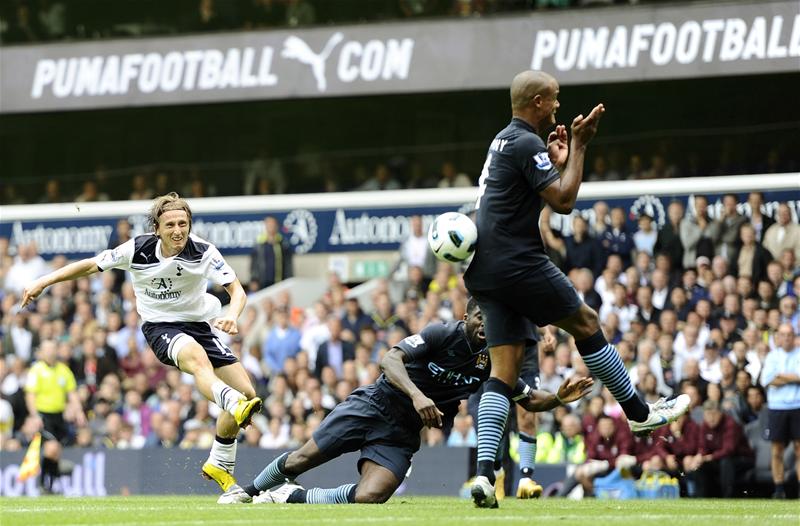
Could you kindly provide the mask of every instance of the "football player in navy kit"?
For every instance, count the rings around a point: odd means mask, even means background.
[[[477,303],[470,299],[464,321],[429,325],[419,333],[405,338],[388,352],[381,363],[383,373],[375,384],[356,389],[326,417],[308,442],[299,449],[276,457],[245,489],[235,485],[217,501],[224,504],[249,502],[328,503],[384,503],[399,486],[409,469],[412,456],[420,448],[420,432],[423,427],[449,427],[458,411],[459,403],[479,388],[488,377],[490,364],[483,334],[483,323]],[[345,453],[358,450],[362,453],[357,466],[361,475],[358,484],[347,484],[331,489],[304,489],[292,481],[299,475]],[[519,379],[513,394],[514,400],[529,411],[545,411],[580,398],[592,387],[592,379],[565,381],[555,395],[533,389]]]
[[[567,214],[572,211],[582,179],[585,151],[606,108],[600,103],[586,116],[580,115],[572,121],[570,140],[565,126],[559,125],[548,135],[546,144],[539,135],[556,124],[559,86],[555,78],[541,71],[524,71],[513,79],[510,90],[512,121],[492,140],[480,177],[476,205],[477,247],[464,277],[467,289],[480,306],[486,325],[486,337],[492,361],[491,376],[481,397],[478,415],[478,474],[471,490],[475,505],[482,507],[496,506],[493,467],[501,430],[505,425],[515,384],[520,373],[527,327],[531,322],[539,326],[556,325],[574,336],[576,346],[589,370],[606,385],[622,407],[634,432],[646,433],[673,420],[688,409],[689,399],[686,395],[648,405],[637,396],[617,351],[604,337],[596,313],[582,302],[566,276],[548,259],[538,225],[541,208],[547,204],[557,213]]]
[[[155,199],[150,214],[154,232],[138,236],[95,257],[72,263],[34,281],[24,289],[21,305],[25,306],[39,296],[45,288],[56,283],[76,279],[114,268],[130,271],[137,301],[136,308],[144,322],[142,329],[148,343],[161,362],[193,375],[198,389],[208,400],[213,401],[223,410],[217,420],[217,435],[209,456],[201,471],[204,476],[214,480],[225,491],[236,483],[233,475],[236,452],[236,437],[240,427],[246,427],[262,405],[245,370],[230,350],[214,333],[214,329],[230,334],[238,334],[237,320],[245,306],[246,295],[233,270],[213,245],[191,234],[192,214],[187,202],[173,192]],[[220,301],[205,291],[209,280],[224,287],[232,299],[227,314],[222,317]]]

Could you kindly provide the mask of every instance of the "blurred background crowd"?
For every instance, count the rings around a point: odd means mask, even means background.
[[[36,42],[71,39],[103,38],[166,35],[180,33],[226,31],[356,23],[441,17],[479,17],[535,10],[622,4],[651,3],[655,0],[338,0],[334,2],[329,0],[181,0],[165,3],[154,0],[123,0],[114,11],[105,9],[103,0],[14,0],[5,3],[0,11],[0,41],[10,43]]]
[[[745,208],[736,206],[742,196],[726,195],[721,199],[722,213],[711,219],[706,197],[694,196],[691,213],[679,202],[669,203],[667,223],[659,230],[649,215],[638,216],[638,229],[628,230],[628,211],[597,201],[590,220],[574,215],[569,232],[555,229],[546,210],[542,218],[542,235],[552,259],[565,271],[586,303],[598,311],[607,339],[615,344],[640,395],[650,402],[679,392],[692,396],[691,414],[646,440],[630,436],[621,408],[600,384],[587,399],[540,416],[538,462],[581,465],[564,487],[565,492],[579,485],[591,493],[593,478],[622,460],[622,466],[664,470],[686,477],[685,491],[697,496],[730,496],[743,487],[772,484],[770,441],[767,435],[767,385],[773,380],[764,367],[771,353],[800,347],[800,226],[786,202],[779,205],[774,217],[767,216],[761,194],[752,192]],[[2,290],[0,336],[0,429],[3,451],[24,449],[37,429],[24,396],[31,366],[38,360],[66,363],[76,381],[76,391],[64,413],[70,427],[68,444],[82,447],[131,448],[209,448],[219,408],[203,399],[192,386],[192,378],[161,364],[143,340],[131,282],[124,272],[112,271],[51,287],[29,310],[18,309],[20,293],[27,282],[67,263],[62,257],[45,263],[32,244],[19,246],[12,258],[6,238],[0,241]],[[327,291],[308,309],[297,308],[288,292],[249,304],[240,320],[238,335],[226,340],[252,377],[266,408],[239,437],[242,444],[263,448],[296,447],[309,438],[326,414],[355,387],[374,382],[380,374],[379,359],[394,344],[430,323],[462,319],[467,299],[460,266],[434,262],[419,217],[412,218],[410,236],[400,247],[398,264],[390,276],[376,281],[366,313],[335,273],[329,273]],[[252,293],[291,275],[291,248],[276,232],[278,223],[268,218],[267,232],[252,253],[250,276],[239,276]],[[589,374],[567,333],[557,335],[557,346],[540,348],[541,388],[554,392],[564,378]],[[475,422],[464,407],[452,429],[424,430],[424,443],[432,447],[476,445]],[[786,480],[793,481],[792,447],[786,450]]]

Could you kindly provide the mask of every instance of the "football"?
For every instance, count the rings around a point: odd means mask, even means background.
[[[434,254],[439,260],[451,262],[460,262],[466,260],[475,250],[477,239],[477,228],[471,219],[463,214],[455,212],[448,212],[438,216],[429,227],[428,238],[429,245]]]

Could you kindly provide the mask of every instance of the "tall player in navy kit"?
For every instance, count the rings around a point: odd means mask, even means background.
[[[567,214],[572,211],[582,179],[585,149],[594,135],[605,108],[600,103],[585,117],[581,114],[572,121],[569,145],[566,127],[560,124],[550,133],[546,145],[539,136],[556,123],[555,116],[558,106],[559,85],[553,77],[543,72],[525,71],[515,76],[510,87],[513,120],[492,141],[479,181],[479,196],[476,202],[478,241],[474,257],[465,274],[465,284],[483,313],[492,366],[491,373],[480,402],[478,418],[478,474],[472,488],[473,501],[480,507],[495,507],[493,462],[506,420],[515,383],[519,374],[528,322],[543,327],[552,323],[573,335],[578,349],[589,370],[603,382],[621,405],[634,433],[646,433],[675,419],[688,409],[689,399],[686,395],[648,405],[638,398],[616,349],[606,341],[595,312],[580,300],[574,288],[561,271],[550,262],[544,248],[538,225],[540,210],[546,203],[557,213]]]
[[[192,213],[187,203],[174,192],[155,199],[150,215],[154,232],[136,237],[111,250],[106,250],[96,257],[75,262],[38,279],[24,289],[22,301],[23,307],[39,296],[45,288],[56,283],[76,279],[113,268],[129,270],[132,276],[137,310],[144,323],[142,329],[148,343],[161,362],[193,375],[198,389],[208,400],[216,402],[223,411],[217,419],[217,435],[208,459],[202,467],[202,474],[218,483],[224,492],[235,483],[234,472],[238,429],[248,425],[252,415],[260,410],[263,401],[258,398],[246,372],[227,346],[215,336],[210,321],[214,318],[213,328],[231,334],[237,334],[237,320],[246,303],[246,295],[233,270],[213,245],[191,234]],[[221,305],[218,299],[205,292],[208,280],[224,287],[231,297],[228,314],[220,317]]]
[[[217,501],[224,504],[249,502],[328,503],[379,503],[387,501],[403,480],[410,466],[412,456],[420,448],[420,432],[423,427],[441,427],[452,422],[458,410],[459,402],[477,390],[488,377],[490,364],[483,334],[483,323],[477,304],[470,299],[464,321],[430,325],[417,334],[407,337],[388,352],[381,364],[383,374],[376,383],[356,390],[327,416],[310,440],[299,449],[275,458],[246,489],[235,486]],[[347,484],[331,489],[305,489],[289,480],[344,453],[361,450],[358,466],[361,475],[358,484]],[[592,385],[591,378],[564,382],[556,395],[532,389],[519,379],[512,398],[529,411],[546,411],[560,404],[576,400],[588,392]]]

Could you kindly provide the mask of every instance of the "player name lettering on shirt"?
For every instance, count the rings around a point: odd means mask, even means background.
[[[440,383],[448,385],[460,386],[473,384],[481,381],[479,377],[465,375],[459,372],[444,368],[433,362],[428,362],[428,368],[434,379]]]
[[[502,152],[508,141],[507,139],[495,139],[491,142],[490,146],[490,150],[492,150]]]

